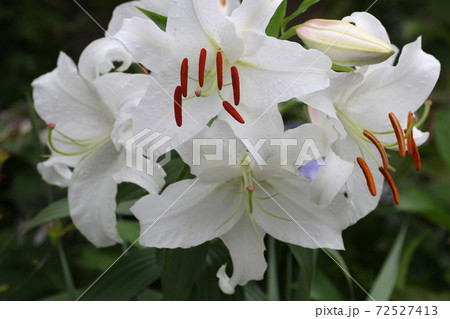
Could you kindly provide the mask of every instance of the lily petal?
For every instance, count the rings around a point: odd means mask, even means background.
[[[116,206],[115,198],[117,190],[117,185],[112,176],[118,169],[117,157],[118,155],[112,143],[108,142],[84,159],[74,171],[74,179],[72,183],[69,187],[68,196],[70,214],[75,225],[86,238],[97,247],[107,247],[123,241],[117,233],[115,212]]]
[[[265,34],[265,30],[275,12],[283,0],[246,0],[235,10],[234,10],[231,16],[231,19],[234,23],[239,33],[244,32],[251,31],[256,32],[261,34]]]
[[[222,185],[223,181],[218,179],[215,174],[217,170],[211,172],[205,172],[196,180],[185,180],[172,184],[160,195],[149,195],[138,200],[131,210],[140,222],[141,228],[140,243],[145,246],[155,247],[174,248],[178,247],[187,248],[198,245],[204,242],[223,235],[229,231],[239,221],[244,205],[239,205],[239,195],[232,193],[241,191],[237,184],[230,188]],[[234,217],[227,221],[233,215],[233,210],[237,210]]]
[[[244,285],[251,280],[262,280],[267,266],[264,256],[264,248],[254,229],[248,214],[243,214],[239,221],[228,233],[224,234],[221,238],[229,251],[233,262],[233,274],[230,279],[226,274],[224,266],[220,268],[217,274],[219,281],[219,286],[224,293],[228,294],[232,294],[236,285]],[[260,237],[264,239],[265,233],[261,228],[257,226]]]

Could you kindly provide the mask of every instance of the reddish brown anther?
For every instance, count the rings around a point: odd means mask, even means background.
[[[406,153],[405,146],[405,139],[404,132],[397,118],[393,112],[389,113],[389,117],[390,121],[395,133],[398,145],[399,153],[402,157],[405,157]]]
[[[204,84],[205,70],[206,63],[207,53],[206,49],[203,48],[200,52],[199,61],[198,78],[200,87],[203,87]]]
[[[231,75],[233,91],[234,103],[236,106],[239,105],[240,101],[240,85],[239,74],[238,69],[234,66],[232,67],[231,68]]]
[[[382,158],[383,166],[386,169],[388,169],[389,165],[388,158],[386,151],[379,140],[378,139],[373,133],[367,130],[364,130],[363,133],[364,136],[372,142],[377,149],[380,154],[381,158]]]
[[[180,74],[180,78],[182,93],[184,97],[187,97],[188,89],[188,60],[189,59],[185,58],[182,63],[181,68]]]
[[[175,120],[178,127],[181,127],[182,123],[182,90],[181,86],[177,86],[174,92],[174,108]]]
[[[357,157],[357,162],[359,165],[366,179],[367,185],[370,192],[372,196],[376,196],[378,194],[377,193],[374,181],[373,176],[367,164],[361,157]]]
[[[393,198],[396,204],[398,204],[400,203],[398,191],[395,183],[393,179],[387,170],[383,167],[379,167],[379,169],[381,173],[384,177],[388,183],[391,189]]]
[[[222,52],[218,51],[216,55],[216,59],[217,75],[217,81],[218,89],[221,90],[223,86],[223,61]]]
[[[226,111],[237,121],[240,123],[244,124],[245,122],[244,120],[235,108],[227,101],[223,101],[223,106]]]
[[[419,151],[414,139],[412,141],[413,154],[412,155],[415,165],[416,170],[420,170],[421,166],[421,160]]]

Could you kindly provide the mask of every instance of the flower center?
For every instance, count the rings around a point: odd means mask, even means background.
[[[400,202],[397,188],[393,179],[388,170],[390,168],[388,157],[386,152],[386,148],[391,147],[398,146],[399,154],[404,158],[406,154],[406,148],[408,153],[413,159],[415,164],[416,170],[419,170],[421,165],[419,152],[413,136],[413,129],[419,119],[409,111],[406,129],[403,129],[394,113],[389,113],[388,117],[393,129],[392,131],[376,132],[369,130],[358,123],[342,110],[336,108],[338,117],[346,129],[355,141],[361,153],[361,157],[357,157],[356,160],[362,171],[365,177],[369,191],[375,197],[377,193],[372,173],[365,160],[365,153],[369,154],[373,161],[379,166],[379,170],[389,185],[391,189],[394,200],[397,205]],[[396,142],[384,142],[377,137],[378,136],[395,134]],[[373,144],[376,148],[381,159],[381,164],[369,148],[368,149],[367,143]],[[428,114],[427,110],[431,105],[431,101],[425,102],[426,111],[424,117]],[[423,118],[418,126],[426,119]]]
[[[194,78],[189,76],[189,61],[187,58],[183,59],[180,69],[180,85],[175,88],[174,95],[174,113],[177,126],[182,127],[182,109],[183,101],[190,99],[210,96],[212,93],[216,92],[222,101],[222,106],[234,119],[240,123],[244,123],[244,120],[235,107],[239,105],[240,101],[240,86],[239,73],[236,66],[230,67],[231,80],[231,84],[224,84],[224,75],[223,54],[220,50],[216,52],[215,68],[206,71],[207,50],[203,48],[200,52],[199,56],[198,77]],[[221,92],[224,86],[228,86],[231,85],[233,90],[233,98],[234,106],[223,98]],[[199,84],[192,90],[193,94],[189,95],[188,84],[189,78]]]

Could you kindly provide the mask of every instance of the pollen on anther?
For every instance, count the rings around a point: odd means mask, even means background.
[[[178,127],[181,127],[182,123],[182,90],[181,86],[177,86],[174,92],[174,110],[175,120]]]
[[[237,67],[233,66],[232,68],[231,66],[231,75],[233,91],[234,103],[236,106],[239,105],[240,101],[240,86],[239,73]]]
[[[50,130],[51,130],[55,129],[56,125],[55,123],[51,122],[52,123],[48,123],[47,126]]]
[[[200,87],[203,87],[204,84],[205,70],[206,63],[207,53],[206,49],[203,48],[200,52],[199,61],[198,78]]]
[[[367,130],[364,130],[363,133],[364,136],[372,142],[377,149],[380,154],[381,158],[382,158],[383,166],[386,169],[390,168],[389,167],[388,157],[386,151],[379,140],[378,139],[373,133]]]
[[[361,169],[366,179],[367,185],[370,192],[372,196],[376,196],[378,194],[377,193],[374,181],[373,176],[368,166],[364,160],[360,157],[357,157],[357,162]]]
[[[405,140],[404,132],[397,118],[393,112],[389,113],[389,117],[390,121],[395,133],[398,145],[399,152],[400,156],[405,157],[406,153],[405,147],[405,143],[404,138]]]
[[[182,91],[183,96],[186,97],[187,97],[188,85],[188,60],[186,57],[182,62],[180,74],[180,79]]]
[[[235,108],[227,101],[223,101],[223,106],[226,111],[237,121],[242,124],[246,123],[245,122],[244,120]]]
[[[390,187],[392,192],[393,198],[396,204],[398,204],[400,203],[398,191],[395,183],[392,177],[387,170],[383,167],[379,167],[379,169],[382,175],[383,175]]]
[[[247,186],[246,190],[247,189],[251,194],[255,189],[255,187],[253,186]]]
[[[223,86],[223,61],[222,52],[218,51],[216,55],[216,59],[217,77],[218,89],[221,90]]]

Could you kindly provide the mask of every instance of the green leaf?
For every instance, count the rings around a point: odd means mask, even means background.
[[[440,226],[444,227],[450,232],[450,213],[448,205],[429,193],[419,188],[409,188],[400,190],[400,195],[401,201],[397,208],[403,211],[417,214],[427,219]]]
[[[124,215],[131,216],[132,214],[130,210],[131,207],[135,204],[136,200],[128,200],[130,201],[126,201],[120,202],[117,206],[116,213],[120,215]]]
[[[397,288],[401,291],[403,291],[405,287],[409,266],[413,256],[420,244],[428,235],[428,232],[423,232],[422,234],[416,237],[406,245],[400,262],[397,280]]]
[[[324,273],[317,269],[314,279],[311,291],[311,295],[312,299],[320,301],[341,301],[345,300],[340,291],[336,287],[333,283]]]
[[[267,295],[270,300],[275,301],[279,301],[280,297],[278,277],[277,263],[276,258],[276,243],[274,237],[269,237],[268,242],[268,268],[267,273],[268,271],[267,278]]]
[[[26,229],[26,232],[35,227],[48,222],[52,221],[56,219],[69,217],[69,210],[68,201],[66,197],[53,203],[48,206],[38,213],[30,222]]]
[[[154,22],[161,30],[165,31],[166,29],[167,21],[167,17],[160,15],[156,13],[152,12],[140,7],[136,6],[137,10],[138,9]]]
[[[450,108],[447,108],[439,113],[436,117],[436,126],[434,131],[436,140],[437,147],[440,154],[443,159],[447,164],[450,168],[450,145],[449,141],[450,137]]]
[[[192,289],[200,273],[208,252],[208,242],[199,246],[187,249],[177,248],[179,249],[166,249],[165,252],[167,255],[166,262],[163,268],[162,277],[161,275],[164,300],[188,300]]]
[[[156,280],[160,277],[160,269],[156,262],[156,248],[148,248],[144,249],[132,251],[124,256],[105,273],[79,300],[105,301],[106,300],[129,300],[137,295]]]
[[[299,246],[288,244],[289,247],[294,257],[298,263],[300,267],[299,285],[297,288],[297,299],[304,300],[310,300],[311,294],[311,289],[314,277],[316,265],[317,255],[317,251]]]
[[[268,36],[270,36],[278,38],[279,35],[281,30],[286,12],[287,2],[287,0],[284,0],[279,6],[270,21],[265,31]]]
[[[126,241],[130,243],[134,243],[139,237],[140,233],[140,228],[139,223],[138,221],[128,220],[118,220],[117,227],[119,235]]]
[[[151,289],[146,289],[143,291],[136,297],[137,301],[162,301],[163,299],[163,294],[158,291]]]
[[[380,271],[374,283],[370,292],[371,298],[367,296],[367,301],[374,299],[377,301],[388,301],[393,291],[397,278],[399,271],[399,265],[406,233],[407,227],[403,226],[400,231],[393,246]]]
[[[349,288],[350,294],[353,300],[355,299],[354,296],[353,280],[350,274],[349,268],[348,267],[344,259],[339,251],[331,249],[324,249],[322,250],[330,256],[339,266],[340,269],[344,275],[346,279]]]
[[[284,19],[283,24],[283,28],[284,30],[288,23],[297,17],[301,14],[305,12],[314,4],[320,1],[321,0],[304,0],[297,9],[297,10],[288,17]]]
[[[267,301],[271,300],[266,295],[259,285],[254,281],[250,281],[243,287],[244,291],[245,300],[248,301]]]

